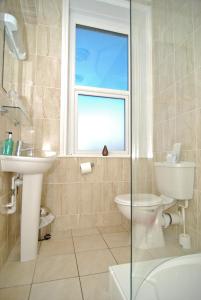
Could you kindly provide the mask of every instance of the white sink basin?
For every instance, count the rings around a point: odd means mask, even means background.
[[[30,157],[16,156],[12,156],[0,155],[0,171],[7,172],[14,172],[22,174],[38,174],[45,173],[49,169],[56,158],[56,156],[42,157]]]
[[[21,258],[21,261],[27,261],[31,260],[36,259],[37,255],[38,243],[38,235],[40,212],[41,196],[42,190],[43,174],[49,169],[56,158],[56,155],[49,156],[45,157],[33,157],[11,156],[0,155],[0,171],[7,172],[14,172],[23,175],[22,200],[21,225],[21,250],[20,254]]]

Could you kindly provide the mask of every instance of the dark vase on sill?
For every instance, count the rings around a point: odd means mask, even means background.
[[[109,153],[106,145],[104,145],[102,152],[103,157],[104,156],[108,156],[108,152]]]

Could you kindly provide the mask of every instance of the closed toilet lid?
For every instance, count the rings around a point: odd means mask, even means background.
[[[161,198],[153,194],[134,194],[132,198],[132,206],[139,206],[143,207],[154,206],[161,204],[162,201]],[[126,205],[131,205],[131,195],[129,194],[123,194],[115,197],[115,202],[119,204]]]

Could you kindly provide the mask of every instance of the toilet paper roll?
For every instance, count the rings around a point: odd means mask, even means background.
[[[87,163],[82,163],[80,164],[81,174],[87,174],[92,172],[92,164],[89,162],[85,162]]]

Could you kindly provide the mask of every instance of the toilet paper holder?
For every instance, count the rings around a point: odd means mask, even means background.
[[[82,174],[87,174],[92,172],[92,168],[94,168],[95,164],[92,162],[84,162],[86,163],[81,163],[80,166],[80,170]]]

